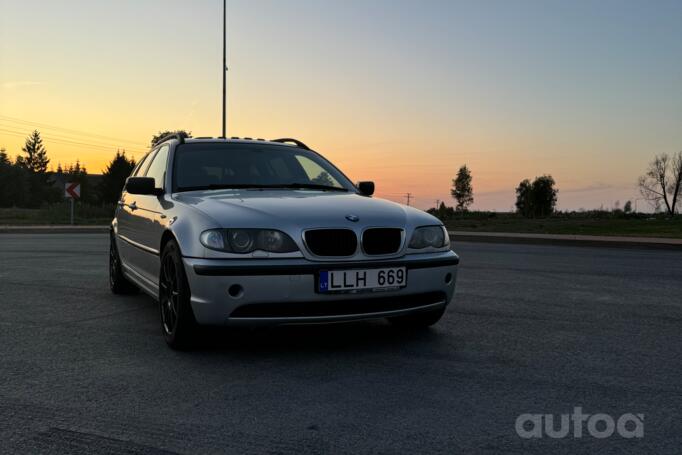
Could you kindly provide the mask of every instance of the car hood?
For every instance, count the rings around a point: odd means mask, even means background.
[[[358,194],[301,190],[213,190],[176,193],[173,198],[179,202],[193,206],[215,221],[219,227],[277,228],[287,230],[294,228],[379,226],[406,227],[431,224],[441,224],[438,220],[422,211],[386,200],[362,196]],[[347,218],[359,218],[355,222]]]

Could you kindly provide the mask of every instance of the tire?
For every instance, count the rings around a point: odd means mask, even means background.
[[[172,349],[181,350],[193,347],[197,324],[190,303],[190,291],[179,248],[175,241],[169,241],[163,249],[161,256],[161,262],[159,282],[159,307],[161,319],[161,328],[166,342]]]
[[[112,293],[119,295],[132,294],[138,291],[137,287],[125,277],[122,271],[121,261],[113,233],[110,237],[109,271],[109,282]]]
[[[445,307],[440,309],[433,310],[402,316],[393,317],[387,319],[395,326],[403,328],[418,329],[425,329],[437,323],[442,317],[445,311]]]

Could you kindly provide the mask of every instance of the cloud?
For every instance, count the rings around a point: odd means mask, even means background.
[[[12,89],[24,87],[28,87],[42,85],[44,84],[42,82],[32,81],[9,81],[3,82],[0,86],[4,89],[12,90]]]
[[[571,193],[590,192],[610,190],[623,190],[630,189],[634,188],[634,185],[620,184],[610,184],[599,182],[583,187],[571,188],[560,190],[566,193]]]

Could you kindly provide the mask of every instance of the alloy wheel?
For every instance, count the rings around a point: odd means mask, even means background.
[[[160,303],[163,327],[166,334],[170,335],[174,332],[178,318],[179,300],[180,292],[176,266],[172,256],[168,255],[164,259],[162,264],[161,279],[160,285],[161,289],[160,296]]]
[[[117,273],[119,269],[119,263],[117,251],[114,243],[112,238],[110,245],[109,268],[109,278],[110,286],[113,288],[115,284],[115,280]]]

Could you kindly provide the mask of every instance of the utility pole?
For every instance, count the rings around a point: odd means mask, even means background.
[[[409,192],[405,194],[406,199],[407,201],[407,205],[410,206],[410,201],[412,198],[411,192],[410,194]]]
[[[436,201],[435,209],[438,210],[438,209],[440,205],[440,201],[438,198]]]
[[[223,84],[222,89],[222,138],[226,138],[227,131],[226,130],[226,79],[227,68],[226,59],[226,0],[223,0],[223,51],[222,74],[222,80]]]

